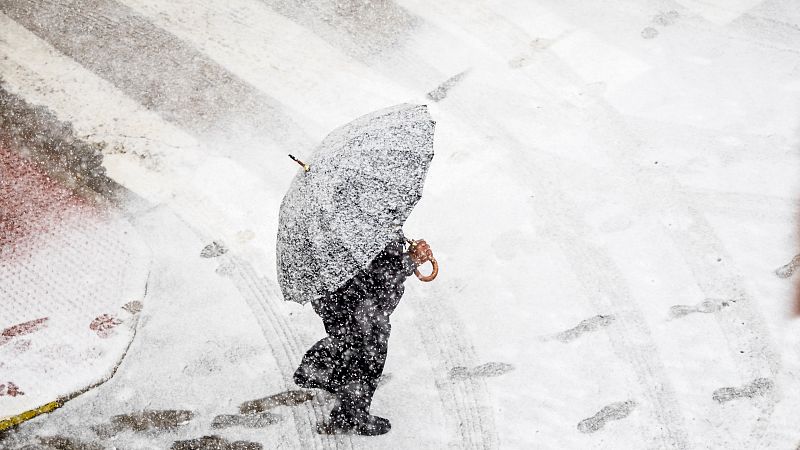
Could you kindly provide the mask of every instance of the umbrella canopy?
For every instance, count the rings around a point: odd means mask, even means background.
[[[433,154],[434,123],[424,105],[403,104],[373,112],[335,130],[327,136],[295,178],[281,205],[277,241],[277,262],[278,280],[285,299],[302,303],[336,290],[371,262],[387,244],[403,238],[402,226],[421,196],[425,177]]]

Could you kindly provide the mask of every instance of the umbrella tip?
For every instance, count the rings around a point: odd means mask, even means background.
[[[289,154],[288,156],[302,167],[303,167],[304,171],[307,172],[310,170],[310,166],[293,156],[294,155]]]

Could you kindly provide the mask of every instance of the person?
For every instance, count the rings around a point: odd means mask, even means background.
[[[385,363],[391,327],[389,317],[397,306],[404,292],[403,282],[415,271],[416,267],[430,260],[433,256],[429,245],[423,240],[414,241],[408,252],[404,251],[405,243],[403,239],[388,244],[366,269],[361,271],[337,290],[312,301],[313,310],[321,317],[328,336],[320,340],[306,352],[294,376],[295,383],[300,387],[323,389],[337,396],[337,403],[330,413],[329,421],[318,430],[324,433],[352,433],[371,436],[385,434],[391,429],[390,420],[370,414],[370,405]]]

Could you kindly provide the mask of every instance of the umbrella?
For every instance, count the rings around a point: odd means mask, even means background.
[[[285,299],[302,303],[334,291],[364,268],[391,242],[403,239],[402,226],[421,196],[425,177],[433,154],[434,123],[424,105],[401,104],[365,115],[331,132],[315,150],[307,164],[294,158],[303,168],[295,177],[281,204],[277,241],[277,262],[278,280]]]

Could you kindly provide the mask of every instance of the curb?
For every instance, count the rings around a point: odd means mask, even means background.
[[[64,402],[57,400],[41,406],[4,419],[0,420],[0,432],[5,431],[37,416],[48,413],[62,406]]]
[[[138,329],[139,321],[138,314],[134,319],[132,326],[132,336],[125,349],[117,362],[107,375],[96,382],[78,391],[59,398],[34,409],[26,411],[16,415],[0,419],[0,439],[4,433],[25,422],[41,415],[49,413],[61,407],[67,402],[91,390],[100,386],[113,378],[122,363],[135,340]],[[145,285],[145,293],[143,299],[147,294],[147,282]]]

